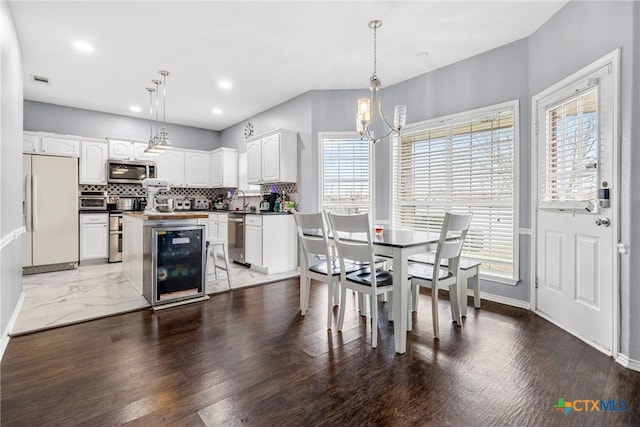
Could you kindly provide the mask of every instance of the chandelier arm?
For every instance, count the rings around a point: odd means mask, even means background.
[[[398,130],[393,126],[388,123],[384,116],[382,112],[381,97],[382,96],[378,95],[378,113],[385,125],[392,131],[387,134],[387,136],[391,134],[393,132],[398,132]]]

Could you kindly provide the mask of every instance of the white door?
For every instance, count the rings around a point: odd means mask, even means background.
[[[174,149],[159,154],[157,169],[157,176],[162,179],[166,179],[170,182],[172,186],[181,186],[185,185],[185,152]]]
[[[135,142],[137,143],[133,143],[133,152],[134,152],[133,156],[136,161],[148,161],[157,162],[158,155],[153,153],[145,153],[145,151],[148,147],[148,143],[139,143]]]
[[[245,226],[245,261],[250,264],[253,264],[258,266],[262,266],[263,255],[262,248],[262,227],[250,226]]]
[[[110,159],[129,160],[133,160],[133,147],[131,142],[111,139],[108,144],[108,155]]]
[[[102,224],[83,224],[81,229],[80,250],[80,259],[82,260],[106,258],[108,257],[108,239],[109,233],[108,228],[108,224],[100,223]]]
[[[534,97],[534,105],[537,122],[536,209],[536,310],[577,336],[611,352],[614,338],[613,313],[617,261],[615,229],[617,194],[616,128],[615,121],[617,63],[612,59],[594,65],[558,89]],[[608,192],[610,207],[599,205],[599,194]]]
[[[222,150],[218,150],[211,153],[211,187],[223,187],[223,154]]]

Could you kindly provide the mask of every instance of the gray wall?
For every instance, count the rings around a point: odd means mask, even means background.
[[[23,104],[22,55],[9,4],[5,1],[0,1],[0,163],[0,198],[2,202],[0,208],[0,238],[4,238],[22,227],[22,188],[21,184],[22,170],[22,118]],[[22,238],[20,237],[3,247],[0,254],[0,331],[4,331],[19,299],[21,291]]]
[[[312,120],[311,111],[311,93],[308,92],[287,101],[255,116],[249,118],[226,129],[221,132],[221,146],[235,148],[241,153],[246,151],[246,145],[243,130],[248,121],[254,126],[254,136],[279,128],[292,130],[298,132],[298,202],[302,210],[308,210],[314,196],[310,192],[309,188],[313,188],[313,182],[316,178],[307,171],[308,163],[307,157],[311,155],[312,141],[311,124]]]
[[[141,139],[148,139],[150,131],[149,120],[57,105],[25,100],[24,105],[24,129],[30,131],[41,131],[97,138],[117,137]],[[220,147],[220,133],[216,131],[167,123],[167,128],[171,142],[175,147],[204,150],[209,151]]]
[[[640,225],[633,222],[631,212],[640,212],[640,198],[638,194],[638,171],[631,166],[640,164],[640,147],[631,143],[640,136],[640,85],[632,80],[640,70],[640,3],[628,2],[571,2],[529,37],[384,89],[385,117],[392,117],[394,104],[407,104],[409,123],[517,99],[520,111],[519,170],[519,227],[526,230],[531,227],[531,140],[531,96],[616,49],[621,47],[621,177],[621,240],[632,245],[632,253],[621,258],[621,353],[640,360],[640,312],[631,308],[640,305],[640,288],[632,285],[640,274],[640,262],[631,263],[635,248],[640,244]],[[345,91],[312,91],[247,120],[259,125],[258,133],[287,123],[287,127],[301,133],[299,161],[299,191],[303,210],[317,210],[317,133],[324,131],[353,131],[355,99],[366,94],[366,90]],[[520,237],[520,282],[516,287],[483,281],[482,288],[486,292],[523,301],[530,301],[531,237],[524,232]],[[389,143],[384,140],[376,145],[376,217],[388,218],[390,202]],[[244,151],[242,132],[244,122],[222,132],[221,145],[237,147]]]

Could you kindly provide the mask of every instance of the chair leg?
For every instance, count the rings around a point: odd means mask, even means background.
[[[418,298],[419,294],[418,290],[418,286],[412,283],[411,286],[412,310],[413,312],[417,312],[418,308]]]
[[[439,340],[439,327],[438,304],[438,288],[432,285],[432,317],[434,337]]]
[[[328,287],[328,292],[327,315],[327,329],[331,329],[332,318],[333,300],[335,293],[335,288],[336,284],[330,279],[329,278]]]
[[[481,306],[481,301],[479,289],[479,270],[476,266],[474,277],[473,275],[473,281],[472,283],[474,295],[474,307],[476,308],[480,308]]]
[[[214,274],[215,280],[218,280],[217,261],[216,259],[217,257],[217,246],[213,246],[212,251],[213,264]]]
[[[306,313],[308,309],[309,300],[310,288],[311,278],[307,276],[306,278],[304,288],[305,286],[304,293],[303,308],[302,312],[301,312],[303,316],[307,314]]]
[[[371,337],[372,347],[377,349],[378,329],[378,318],[377,299],[377,295],[368,295],[371,302],[371,329],[372,327],[371,333],[372,333]]]
[[[457,283],[454,283],[449,286],[450,308],[451,306],[452,319],[460,326],[462,326],[461,312],[460,305],[458,299],[458,294]]]
[[[341,284],[340,289],[341,301],[343,301],[343,303],[339,305],[338,331],[342,331],[344,321],[345,309],[346,305],[344,302],[345,300],[346,302],[346,288],[345,286]]]
[[[300,282],[300,310],[302,315],[304,316],[305,314],[305,301],[306,297],[305,296],[306,288],[307,276],[305,272],[301,269]]]
[[[227,275],[227,282],[228,280],[229,289],[231,289],[231,274],[229,266],[230,264],[228,256],[228,244],[225,242],[223,246],[223,250],[225,266],[226,271]]]
[[[333,292],[331,296],[331,297],[333,300],[333,305],[337,305],[336,306],[340,304],[340,291],[339,282],[333,285]]]

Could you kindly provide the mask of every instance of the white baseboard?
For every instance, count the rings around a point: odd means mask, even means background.
[[[0,339],[0,361],[1,361],[10,339],[9,334],[12,330],[15,324],[25,298],[25,293],[21,291],[21,294],[12,314],[6,327],[2,334],[2,336]]]
[[[481,299],[485,299],[490,301],[499,303],[519,308],[530,310],[531,307],[529,302],[515,299],[501,296],[481,291],[480,293]],[[467,293],[468,296],[473,296],[473,290],[468,288]]]
[[[619,353],[615,361],[626,368],[636,371],[640,371],[640,362],[639,360],[631,359],[627,356]]]

